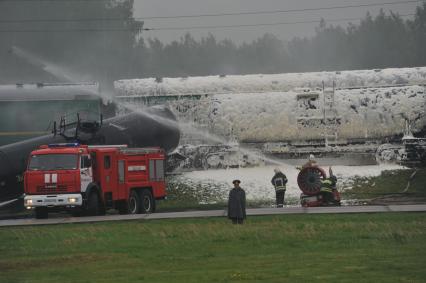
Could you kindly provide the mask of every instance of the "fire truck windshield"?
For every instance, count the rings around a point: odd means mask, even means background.
[[[29,163],[28,170],[34,171],[35,170],[69,170],[78,168],[78,154],[50,154],[46,155],[32,155]]]

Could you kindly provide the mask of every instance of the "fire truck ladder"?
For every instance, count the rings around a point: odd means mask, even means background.
[[[338,138],[338,128],[339,120],[337,110],[335,106],[335,89],[336,87],[334,80],[332,88],[325,88],[325,85],[323,81],[323,123],[324,127],[323,130],[323,134],[325,142],[325,146],[328,147],[332,145],[336,146]]]

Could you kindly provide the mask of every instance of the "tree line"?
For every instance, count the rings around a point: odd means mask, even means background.
[[[53,64],[60,67],[56,71],[70,71],[80,80],[112,80],[119,77],[130,77],[136,75],[134,64],[138,63],[133,58],[138,51],[135,47],[144,22],[134,20],[133,15],[133,0],[106,0],[99,1],[0,1],[0,82],[33,81],[57,81],[56,75],[41,71],[44,65]],[[14,53],[13,47],[17,47],[42,60],[36,64],[27,58]]]
[[[41,32],[2,33],[0,44],[0,82],[7,82],[20,79],[55,80],[49,75],[43,74],[41,78],[36,66],[27,64],[22,58],[18,58],[9,52],[11,46],[19,46],[55,63],[90,75],[92,79],[100,80],[104,79],[113,80],[124,78],[194,76],[231,74],[300,72],[334,70],[426,66],[426,2],[417,7],[414,18],[407,20],[395,13],[386,14],[382,11],[375,17],[368,14],[357,24],[350,24],[345,28],[338,25],[329,25],[323,20],[316,28],[313,36],[283,41],[271,34],[265,34],[255,40],[237,45],[230,39],[218,40],[211,34],[198,40],[188,33],[180,39],[166,44],[155,38],[146,38],[142,31],[143,22],[134,20],[132,12],[133,0],[125,1],[108,0],[110,1],[68,2],[66,10],[59,0],[57,4],[39,2],[36,6],[25,9],[10,2],[0,3],[0,19],[23,19],[27,18],[58,19],[104,18],[110,21],[62,22],[54,23],[55,27],[65,30],[70,29],[102,29],[95,32],[51,32],[52,22],[36,22],[31,24],[31,28]],[[0,30],[23,28],[20,23],[3,23]],[[110,29],[124,29],[119,32],[111,32]]]
[[[174,41],[168,44],[163,44],[157,39],[140,40],[137,45],[142,76],[181,76],[223,74],[234,74],[300,72],[331,70],[364,69],[378,68],[426,66],[426,2],[417,9],[413,20],[405,20],[396,13],[385,14],[382,10],[375,18],[369,14],[357,25],[351,24],[346,28],[336,25],[329,25],[323,20],[315,30],[314,37],[294,38],[286,42],[280,40],[271,34],[266,34],[252,42],[237,45],[230,40],[216,40],[214,36],[210,35],[197,41],[188,33],[178,41]]]

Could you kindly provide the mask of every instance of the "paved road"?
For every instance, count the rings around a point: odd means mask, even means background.
[[[210,210],[208,211],[195,211],[181,212],[159,213],[149,214],[127,215],[113,215],[90,217],[71,217],[63,218],[41,219],[22,219],[0,220],[0,227],[15,226],[38,225],[64,224],[69,223],[85,223],[111,221],[136,220],[170,219],[177,218],[194,218],[217,217],[226,217],[226,210]],[[328,214],[351,213],[372,213],[395,212],[426,212],[426,204],[418,204],[416,205],[398,205],[376,206],[352,206],[330,207],[303,208],[301,207],[275,208],[269,208],[247,209],[247,214],[250,216],[269,215],[288,214]]]

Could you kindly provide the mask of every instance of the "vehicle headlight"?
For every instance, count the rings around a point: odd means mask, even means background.
[[[76,203],[78,199],[79,198],[68,198],[68,202],[71,203]]]
[[[32,199],[28,199],[26,200],[25,201],[25,205],[32,205],[33,204],[33,200]]]

